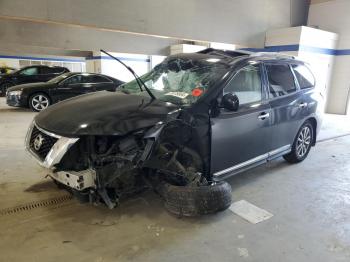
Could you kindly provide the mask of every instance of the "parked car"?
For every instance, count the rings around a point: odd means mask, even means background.
[[[5,66],[1,66],[0,69],[0,76],[1,76],[12,73],[15,71],[16,71],[16,69],[12,67]]]
[[[8,106],[23,107],[28,107],[35,111],[40,111],[57,102],[80,95],[103,90],[111,91],[115,91],[118,86],[124,82],[105,75],[92,73],[73,73],[69,72],[61,75],[48,81],[49,82],[24,84],[15,86],[8,89],[6,97]]]
[[[69,71],[66,67],[53,66],[53,67],[41,65],[31,66],[25,67],[17,71],[12,72],[12,73],[0,76],[0,95],[4,96],[8,88],[12,86],[21,84],[39,82],[45,82],[64,73],[69,72]]]
[[[216,212],[228,208],[231,202],[231,186],[223,179],[281,156],[291,163],[302,162],[316,142],[316,136],[321,124],[318,112],[318,93],[314,90],[315,82],[313,75],[304,63],[293,58],[275,54],[248,54],[209,49],[199,53],[172,55],[141,78],[122,85],[115,93],[100,92],[77,97],[50,107],[36,116],[27,134],[27,149],[41,165],[51,170],[51,178],[77,195],[86,196],[90,202],[105,202],[110,209],[117,205],[120,198],[132,192],[136,192],[150,185],[164,198],[166,209],[178,215],[196,215]]]

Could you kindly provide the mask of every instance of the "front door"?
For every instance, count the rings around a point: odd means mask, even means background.
[[[59,83],[57,88],[54,92],[55,100],[59,101],[63,100],[80,95],[89,93],[95,91],[95,87],[94,84],[89,82],[89,78],[88,75],[78,74],[80,75],[75,75],[68,78]]]
[[[237,112],[228,111],[222,108],[217,116],[211,118],[211,130],[212,134],[211,149],[211,171],[214,180],[220,180],[254,165],[256,165],[266,161],[271,147],[270,141],[271,113],[270,105],[265,99],[265,87],[262,77],[262,66],[259,64],[245,66],[238,71],[223,90],[223,95],[230,92],[235,94],[239,97],[240,105]]]
[[[38,76],[40,72],[38,67],[32,66],[34,67],[28,67],[18,72],[18,77],[16,74],[16,84],[24,84],[29,83],[40,82],[40,80]]]

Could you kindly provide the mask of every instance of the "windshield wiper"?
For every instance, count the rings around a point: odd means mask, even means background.
[[[126,65],[126,64],[116,57],[110,54],[102,49],[100,51],[104,53],[114,59],[120,63],[130,71],[134,77],[139,86],[141,91],[143,91],[142,86],[144,87],[144,88],[152,99],[152,100],[156,99],[156,98],[145,84],[139,76],[135,73],[133,69]]]

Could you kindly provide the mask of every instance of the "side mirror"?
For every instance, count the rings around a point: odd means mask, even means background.
[[[223,108],[229,111],[237,111],[239,107],[239,100],[237,96],[237,95],[231,93],[227,93],[222,97],[221,104]]]

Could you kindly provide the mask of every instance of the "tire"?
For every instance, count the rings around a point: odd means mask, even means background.
[[[293,143],[291,152],[283,156],[283,157],[287,162],[292,163],[298,163],[303,161],[308,155],[312,146],[312,144],[314,137],[314,128],[311,122],[310,121],[306,121],[301,127],[298,131]]]
[[[5,96],[6,94],[7,89],[14,85],[13,83],[9,82],[3,82],[0,86],[0,96]]]
[[[43,93],[36,93],[32,95],[31,95],[28,102],[29,102],[29,106],[33,111],[38,112],[39,112],[47,108],[51,103],[49,96]]]
[[[225,210],[231,205],[232,197],[231,193],[232,191],[231,186],[226,182],[222,181],[208,186],[177,186],[166,183],[162,184],[161,189],[159,192],[165,201],[165,207],[169,212],[179,216],[199,216],[214,213]]]

